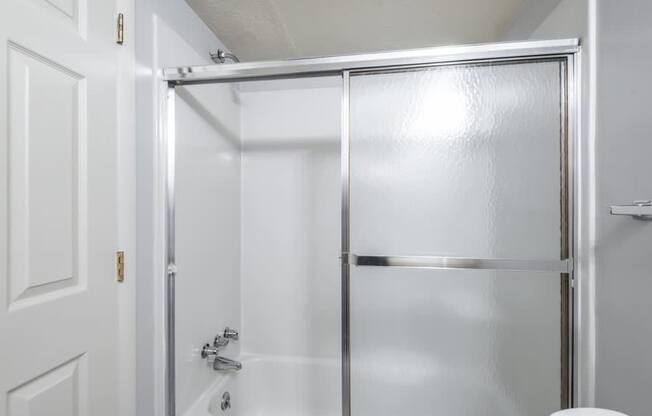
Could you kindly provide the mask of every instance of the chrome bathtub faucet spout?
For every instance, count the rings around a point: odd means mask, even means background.
[[[231,340],[238,341],[239,337],[238,331],[227,327],[215,337],[212,345],[206,344],[202,347],[201,354],[202,358],[207,359],[207,363],[209,366],[212,364],[213,369],[217,371],[234,370],[238,371],[242,368],[242,364],[240,362],[223,357],[219,355],[221,349],[227,346]]]
[[[242,369],[242,363],[238,361],[233,360],[220,356],[216,356],[213,362],[213,369],[217,371],[233,370],[238,371]]]

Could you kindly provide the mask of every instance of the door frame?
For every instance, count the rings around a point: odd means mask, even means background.
[[[351,262],[349,250],[349,149],[348,122],[348,85],[350,71],[373,71],[421,66],[451,65],[484,62],[526,61],[535,59],[566,58],[567,79],[565,124],[567,143],[566,163],[568,175],[566,179],[568,204],[568,252],[567,271],[569,278],[568,297],[567,372],[567,379],[561,382],[567,389],[568,404],[572,407],[578,404],[577,392],[580,375],[592,379],[591,364],[579,353],[588,349],[577,344],[584,339],[579,332],[590,331],[577,325],[579,279],[586,279],[577,267],[581,234],[576,231],[582,215],[577,211],[581,176],[576,168],[579,164],[580,88],[581,83],[580,58],[580,39],[553,40],[438,47],[364,54],[301,59],[193,66],[163,69],[161,86],[162,94],[159,138],[163,151],[157,160],[163,186],[160,202],[165,214],[165,220],[160,231],[164,238],[165,251],[160,254],[160,262],[165,268],[165,341],[161,348],[165,353],[165,416],[176,416],[175,367],[175,283],[177,271],[175,260],[175,180],[176,136],[175,109],[176,87],[186,85],[198,85],[218,83],[341,75],[343,80],[342,103],[342,144],[341,245],[342,383],[342,416],[350,416],[350,383],[349,270]]]
[[[116,249],[125,252],[125,278],[118,288],[119,328],[119,358],[121,363],[119,376],[120,384],[119,389],[120,415],[135,416],[137,412],[136,375],[137,362],[136,357],[136,261],[138,254],[136,248],[136,224],[137,220],[136,195],[137,162],[136,157],[136,134],[135,130],[136,116],[135,81],[136,77],[135,40],[135,13],[135,0],[116,0],[114,17],[120,13],[124,14],[124,31],[128,35],[122,44],[116,44],[117,52],[116,108],[117,118],[117,135],[118,199],[118,245]]]

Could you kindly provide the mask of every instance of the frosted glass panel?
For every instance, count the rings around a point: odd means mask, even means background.
[[[399,415],[422,416],[547,416],[560,408],[560,275],[537,273],[353,267],[351,279],[351,416],[389,416]]]
[[[562,185],[564,181],[563,62],[555,60],[530,62],[449,66],[415,70],[351,75],[350,82],[350,252],[359,255],[451,256],[498,259],[559,260],[566,236]],[[486,270],[442,270],[350,266],[351,416],[427,415],[482,416],[546,416],[562,407],[562,311],[566,305],[559,274],[534,272],[502,272]]]
[[[561,130],[560,103],[560,61],[530,63],[442,67],[411,71],[352,76],[350,82],[351,192],[351,252],[364,254],[425,255],[530,259],[559,259],[561,235],[560,208]]]

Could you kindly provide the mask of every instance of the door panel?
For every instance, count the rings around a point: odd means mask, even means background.
[[[119,356],[118,295],[114,272],[114,257],[117,246],[117,167],[116,46],[114,42],[116,5],[114,0],[6,0],[0,3],[0,330],[0,415],[119,415],[118,400]]]
[[[88,375],[87,370],[86,356],[81,356],[45,373],[38,376],[26,383],[8,392],[8,415],[79,415],[86,414],[88,396],[86,388]]]
[[[355,416],[408,414],[412,415],[531,416],[547,415],[566,405],[567,276],[539,267],[546,261],[554,263],[567,257],[567,192],[565,115],[564,58],[530,61],[468,64],[351,74],[349,81],[350,199],[350,250],[353,255],[378,256],[374,268],[354,257],[350,272],[351,415]],[[385,267],[399,264],[390,256],[407,256],[417,263],[425,256],[434,256],[444,269]],[[478,270],[452,270],[448,256],[490,261],[467,260],[464,267]],[[497,271],[511,260],[518,260],[518,271]]]
[[[77,230],[85,229],[85,212],[79,209],[79,177],[85,174],[78,169],[86,164],[79,158],[80,122],[85,119],[83,102],[85,95],[84,82],[79,75],[13,44],[8,47],[9,123],[9,218],[10,234],[8,275],[10,291],[10,310],[48,298],[57,297],[74,289],[80,289],[86,274],[79,265],[85,263],[86,257],[80,245]]]

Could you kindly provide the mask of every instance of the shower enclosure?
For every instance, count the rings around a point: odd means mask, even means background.
[[[540,416],[573,405],[574,335],[574,147],[577,121],[576,94],[579,41],[562,40],[424,49],[337,57],[176,68],[164,70],[167,95],[164,103],[167,180],[167,414],[207,415],[300,414],[357,416],[406,414],[434,415]],[[229,323],[208,312],[201,321],[218,322],[240,329],[241,349],[220,350],[243,363],[241,372],[200,367],[203,382],[183,383],[183,394],[175,373],[202,361],[198,352],[179,343],[175,333],[190,331],[175,321],[187,281],[199,286],[208,278],[218,291],[226,283],[240,298]],[[214,273],[227,262],[201,263],[212,251],[210,239],[202,238],[202,217],[212,215],[202,198],[215,199],[214,207],[225,205],[203,187],[189,203],[182,189],[203,180],[202,165],[222,155],[238,163],[233,177],[222,178],[233,192],[227,200],[238,200],[233,221],[221,224],[220,232],[240,242],[237,265]],[[182,116],[177,104],[188,106],[209,89],[237,108],[239,133],[227,150],[192,143],[200,133],[183,131],[176,122]],[[202,309],[200,298],[183,302]],[[297,135],[311,140],[295,140],[296,125],[304,129]],[[174,217],[177,210],[193,222]],[[275,344],[277,337],[297,340]]]

